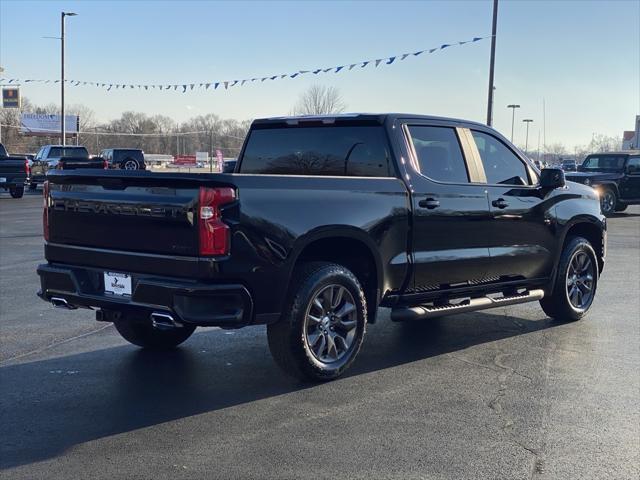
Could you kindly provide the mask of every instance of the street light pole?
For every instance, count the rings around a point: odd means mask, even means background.
[[[493,110],[494,78],[495,55],[497,24],[498,4],[498,0],[494,0],[493,5],[492,33],[491,42],[490,66],[489,75],[488,97],[487,118],[487,125],[492,126]]]
[[[526,132],[525,149],[525,153],[529,154],[528,153],[528,140],[529,124],[534,121],[531,119],[523,119],[523,123],[524,121],[526,124]]]
[[[511,141],[513,144],[514,134],[514,126],[515,114],[515,110],[516,108],[520,108],[520,105],[516,104],[511,104],[506,107],[512,109],[512,120],[511,137]]]
[[[66,145],[66,136],[65,113],[65,16],[75,16],[78,14],[71,12],[61,12],[61,86],[61,145]]]

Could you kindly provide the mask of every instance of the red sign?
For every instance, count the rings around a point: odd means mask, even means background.
[[[177,155],[175,156],[174,157],[174,164],[179,165],[196,165],[196,156],[194,155]]]

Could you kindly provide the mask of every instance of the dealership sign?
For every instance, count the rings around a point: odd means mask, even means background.
[[[2,88],[2,106],[6,109],[12,108],[19,109],[21,104],[20,99],[20,92],[19,88],[15,87]]]
[[[21,116],[21,124],[20,133],[30,135],[44,135],[59,134],[61,130],[61,115],[23,113]],[[65,115],[65,125],[66,133],[72,135],[77,134],[79,130],[79,117],[75,115]]]

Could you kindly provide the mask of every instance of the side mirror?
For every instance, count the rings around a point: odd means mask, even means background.
[[[540,184],[541,188],[550,190],[564,187],[566,183],[565,180],[565,175],[563,170],[558,168],[546,168],[541,170],[540,177]]]

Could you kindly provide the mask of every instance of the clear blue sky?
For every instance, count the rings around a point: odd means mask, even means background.
[[[40,38],[59,35],[59,11],[74,11],[80,15],[67,20],[67,78],[114,83],[196,83],[290,72],[304,68],[336,65],[400,53],[490,34],[492,1],[334,2],[256,2],[50,1],[44,2],[0,0],[0,62],[6,78],[59,78],[59,42]],[[534,118],[529,139],[534,148],[542,125],[542,99],[546,98],[547,144],[562,142],[570,146],[589,143],[593,132],[616,135],[633,128],[635,115],[640,113],[640,0],[611,1],[500,1],[496,70],[495,127],[510,135],[511,117],[506,104],[520,103],[517,119]],[[449,49],[434,55],[425,55],[389,66],[269,82],[213,92],[106,91],[93,87],[68,87],[67,104],[82,103],[94,110],[98,120],[109,120],[128,110],[168,115],[179,121],[198,114],[214,113],[227,118],[243,119],[288,113],[301,92],[314,82],[339,87],[349,111],[402,111],[460,117],[481,121],[485,119],[490,40]],[[26,84],[22,94],[37,104],[60,102],[57,86]],[[524,144],[524,123],[516,122],[516,142]]]

